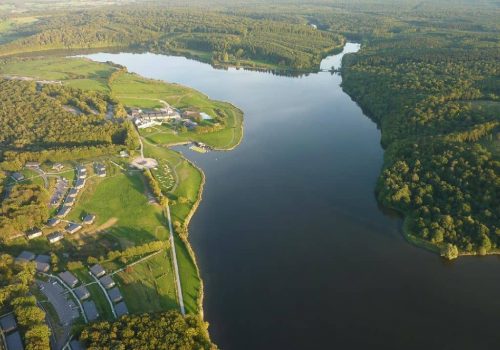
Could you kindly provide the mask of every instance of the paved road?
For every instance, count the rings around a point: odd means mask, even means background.
[[[168,222],[170,233],[170,239],[172,251],[174,267],[174,269],[176,276],[176,283],[177,287],[180,310],[183,316],[184,314],[185,316],[185,308],[183,300],[182,288],[181,287],[179,271],[176,253],[174,237],[174,231],[172,227],[170,209],[168,203],[166,206],[167,212]]]

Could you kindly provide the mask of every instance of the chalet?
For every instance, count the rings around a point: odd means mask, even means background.
[[[47,236],[48,241],[52,244],[57,242],[63,239],[64,237],[62,233],[60,232],[55,232],[48,235]]]
[[[115,303],[120,302],[123,298],[118,287],[114,287],[107,292],[110,299]]]
[[[75,188],[72,188],[68,191],[67,196],[67,197],[74,198],[78,195],[79,191],[79,190]]]
[[[69,234],[73,234],[77,232],[82,229],[82,225],[74,223],[69,223],[65,228],[65,229]]]
[[[64,167],[64,165],[60,163],[55,163],[54,165],[53,163],[52,169],[56,171],[61,171]]]
[[[106,272],[102,266],[98,264],[94,264],[90,269],[91,272],[94,276],[99,277],[104,276]]]
[[[51,233],[48,235],[47,236],[48,241],[52,244],[57,242],[63,239],[64,237],[62,233],[60,232],[53,232],[55,233]]]
[[[85,184],[85,180],[83,179],[77,179],[76,183],[75,181],[75,186],[73,186],[77,189],[81,189],[83,188]]]
[[[27,162],[25,165],[26,169],[27,168],[35,169],[40,167],[40,163],[36,162]]]
[[[16,172],[11,174],[11,178],[15,180],[16,181],[21,181],[25,179],[24,175],[22,173]]]
[[[39,272],[48,272],[50,268],[50,257],[47,255],[39,255],[35,258],[36,270]]]
[[[20,263],[33,261],[35,258],[35,254],[29,251],[22,251],[21,253],[15,260],[16,263]]]
[[[82,304],[84,311],[86,316],[89,321],[93,321],[97,319],[99,316],[95,303],[92,301],[84,301]]]
[[[59,218],[63,218],[68,215],[72,207],[64,205],[58,212],[57,215]]]
[[[92,214],[88,214],[83,218],[82,223],[85,225],[91,225],[95,220],[96,216]]]
[[[4,333],[8,333],[15,330],[17,328],[17,324],[13,314],[12,313],[0,318],[0,326],[3,332]]]
[[[94,168],[95,170],[95,174],[100,177],[105,177],[106,175],[106,169],[104,165],[102,164],[95,164]]]
[[[24,348],[21,338],[20,333],[17,331],[13,333],[6,336],[5,338],[7,350],[23,350]]]
[[[58,218],[54,217],[55,218],[50,218],[47,222],[47,226],[52,227],[53,227],[59,224],[62,221]]]
[[[115,286],[115,282],[113,280],[110,276],[104,276],[99,279],[100,283],[107,289],[109,289]]]
[[[42,230],[37,228],[34,228],[26,232],[26,237],[27,235],[28,240],[34,239],[39,237],[42,236]]]
[[[42,272],[45,273],[49,271],[50,267],[51,266],[47,263],[35,261],[36,266],[35,267],[38,272]]]
[[[115,305],[115,310],[117,317],[120,317],[124,315],[128,314],[128,309],[124,301],[122,301]]]
[[[89,292],[85,286],[81,286],[75,289],[74,288],[74,293],[75,293],[79,300],[84,300],[90,297],[90,293]]]
[[[69,197],[69,196],[65,198],[63,205],[68,206],[73,206],[75,203],[75,197]]]
[[[78,280],[72,273],[68,271],[65,271],[58,274],[59,278],[64,281],[64,283],[73,288],[77,285],[79,281]]]

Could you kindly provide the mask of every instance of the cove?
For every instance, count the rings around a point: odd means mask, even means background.
[[[86,56],[97,61],[114,61],[143,76],[187,85],[205,93],[212,98],[231,102],[243,110],[245,135],[239,147],[229,152],[194,153],[183,147],[178,148],[204,171],[206,178],[203,200],[190,225],[190,240],[196,253],[205,287],[204,311],[213,341],[223,349],[423,349],[493,349],[500,345],[500,297],[500,262],[498,257],[464,257],[450,263],[433,254],[408,244],[401,235],[401,219],[387,213],[378,206],[374,193],[375,184],[383,162],[383,152],[378,128],[341,89],[341,76],[327,72],[291,77],[234,69],[218,70],[206,64],[180,57],[150,54],[100,53]],[[321,68],[338,67],[344,54],[358,50],[360,45],[347,44],[342,53],[325,59]]]

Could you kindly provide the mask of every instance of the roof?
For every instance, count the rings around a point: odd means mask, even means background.
[[[106,273],[106,272],[102,266],[98,264],[94,264],[90,269],[93,275],[98,277],[101,276]]]
[[[79,224],[73,223],[69,223],[65,228],[65,230],[69,233],[74,233],[80,230],[83,227]]]
[[[71,350],[84,350],[86,349],[82,342],[81,342],[77,340],[73,340],[70,342],[70,346]]]
[[[35,259],[36,262],[49,263],[50,263],[50,256],[46,255],[38,255]]]
[[[88,298],[90,295],[89,291],[88,290],[85,286],[81,286],[75,289],[74,290],[74,291],[78,298],[81,300]]]
[[[36,270],[40,272],[46,272],[50,269],[50,265],[48,263],[40,262],[36,262]]]
[[[49,241],[57,241],[63,238],[64,237],[62,233],[60,232],[54,232],[47,235],[47,237]]]
[[[92,301],[84,301],[82,304],[85,314],[90,322],[98,318],[99,316],[95,303]]]
[[[66,216],[69,212],[71,209],[72,208],[68,206],[64,206],[59,210],[57,215],[60,216]]]
[[[83,219],[83,223],[87,224],[91,224],[95,219],[96,216],[92,214],[87,214]]]
[[[79,191],[77,191],[79,190],[75,188],[71,188],[68,192],[68,196],[67,194],[68,197],[73,197],[77,195]]]
[[[22,350],[24,349],[20,334],[20,333],[16,331],[16,332],[6,336],[7,349],[10,350]]]
[[[19,181],[24,179],[24,175],[20,173],[16,172],[15,174],[14,172],[11,176],[14,180]]]
[[[108,295],[113,302],[115,302],[119,301],[123,298],[121,293],[118,287],[111,288],[113,289],[108,290]]]
[[[51,218],[47,221],[47,225],[51,227],[52,227],[56,225],[60,222],[60,219],[58,218]]]
[[[29,230],[26,233],[28,237],[33,237],[31,238],[40,237],[38,236],[42,235],[42,230],[38,228],[33,228]]]
[[[21,261],[31,261],[35,259],[35,254],[29,251],[24,251],[19,254],[19,255],[16,259],[16,260]]]
[[[0,325],[1,329],[5,332],[9,332],[17,328],[17,324],[13,314],[12,313],[0,318]]]
[[[28,162],[24,165],[27,167],[36,167],[40,166],[40,163],[36,162]]]
[[[76,184],[75,182],[75,187],[79,187],[84,186],[85,182],[85,180],[81,179],[77,179]]]
[[[77,284],[78,283],[78,279],[70,272],[69,271],[65,271],[58,274],[58,275],[64,282],[70,286],[73,286]]]
[[[67,196],[64,201],[64,204],[67,205],[73,205],[75,202],[75,198],[72,196]]]
[[[112,287],[116,284],[110,276],[104,276],[99,279],[101,283],[107,289]]]
[[[115,306],[115,310],[117,317],[120,317],[124,315],[128,314],[128,309],[124,301],[121,302],[117,303]]]

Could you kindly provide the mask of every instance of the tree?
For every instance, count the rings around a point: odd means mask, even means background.
[[[451,260],[455,259],[459,256],[458,247],[455,245],[448,243],[442,248],[441,252],[441,256],[449,260]]]

